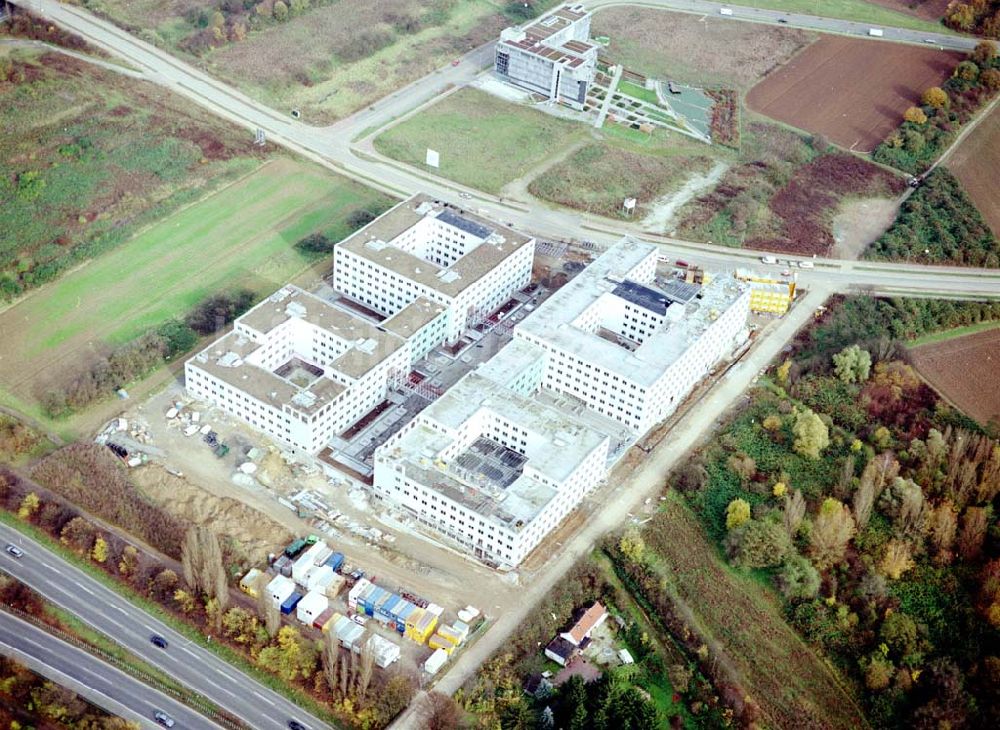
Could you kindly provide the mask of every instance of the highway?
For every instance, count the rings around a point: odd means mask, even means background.
[[[194,710],[84,651],[5,611],[0,611],[0,653],[17,660],[37,673],[73,691],[109,713],[140,724],[144,729],[161,727],[152,719],[154,711],[162,711],[174,719],[178,730],[185,728],[212,728],[219,730],[219,726]]]
[[[13,543],[24,549],[25,555],[19,559],[0,551],[3,569],[15,578],[29,586],[50,601],[71,612],[133,653],[168,673],[178,682],[192,689],[257,730],[287,730],[287,722],[294,717],[312,730],[327,728],[326,724],[175,631],[46,548],[7,525],[0,525],[0,544]],[[154,647],[149,641],[154,633],[168,639],[169,645],[165,650]],[[208,721],[202,718],[201,725],[207,725]]]

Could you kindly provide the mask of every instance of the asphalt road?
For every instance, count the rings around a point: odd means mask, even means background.
[[[93,704],[127,720],[138,722],[145,728],[161,727],[152,719],[155,711],[163,711],[176,721],[175,730],[190,728],[221,728],[203,715],[84,651],[7,612],[0,611],[0,652],[28,666],[37,673],[76,692]]]
[[[971,50],[980,39],[939,32],[931,32],[890,27],[807,14],[795,13],[701,0],[639,0],[633,3],[626,0],[588,0],[584,5],[589,9],[613,6],[637,6],[654,7],[682,12],[709,15],[721,20],[734,20],[776,24],[782,19],[790,26],[821,32],[858,36],[868,38],[875,42],[891,41],[926,45],[955,50]],[[876,38],[869,36],[869,29],[881,29],[884,36]],[[731,10],[733,14],[722,16],[719,11],[724,8]],[[816,1],[817,10],[823,9],[821,0]]]
[[[3,569],[54,603],[71,612],[127,649],[168,673],[178,682],[191,688],[256,729],[265,730],[287,729],[288,719],[295,718],[312,730],[328,727],[325,723],[309,715],[288,700],[257,682],[234,667],[176,632],[41,545],[6,525],[0,525],[0,544],[15,543],[26,552],[22,558],[16,559],[5,552],[0,552]],[[168,639],[169,645],[165,650],[154,647],[149,640],[154,633]]]

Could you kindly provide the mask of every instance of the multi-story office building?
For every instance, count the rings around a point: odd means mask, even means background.
[[[448,343],[457,340],[473,316],[491,313],[508,301],[512,294],[530,283],[535,240],[485,219],[440,203],[425,195],[418,194],[398,205],[336,246],[334,250],[333,282],[335,289],[386,316],[391,316],[421,297],[443,305],[448,311],[444,338]]]
[[[621,423],[639,436],[670,414],[714,365],[745,338],[750,294],[749,285],[729,277],[718,277],[700,286],[672,279],[664,281],[656,279],[657,247],[626,238],[610,249],[554,295],[515,329],[514,336],[540,347],[547,357],[542,386],[575,398],[598,413]]]
[[[596,75],[598,52],[598,46],[589,41],[591,16],[581,5],[566,5],[524,27],[512,27],[504,30],[496,47],[494,69],[499,77],[517,86],[578,109],[583,109],[589,89]]]
[[[606,476],[609,436],[585,425],[568,413],[517,392],[537,389],[539,361],[531,346],[514,340],[482,368],[467,375],[375,452],[374,491],[376,498],[401,509],[448,540],[481,560],[497,565],[517,566]],[[504,383],[491,379],[500,374]]]
[[[314,454],[334,435],[361,417],[385,399],[391,377],[409,371],[415,352],[442,335],[446,318],[445,308],[422,299],[415,302],[381,325],[294,287],[288,285],[237,319],[233,330],[190,359],[185,366],[186,387],[191,396],[211,403],[287,445]]]

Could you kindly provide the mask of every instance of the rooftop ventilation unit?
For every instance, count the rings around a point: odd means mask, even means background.
[[[316,400],[316,395],[312,392],[303,390],[294,395],[291,400],[293,404],[304,408],[308,408],[315,404]]]
[[[232,351],[228,351],[218,359],[218,365],[222,367],[232,368],[239,367],[243,362],[242,358],[236,353]]]
[[[305,317],[307,311],[305,306],[301,302],[295,301],[287,303],[285,310],[286,315],[290,317],[301,318]]]

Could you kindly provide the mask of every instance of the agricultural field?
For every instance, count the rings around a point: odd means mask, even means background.
[[[280,157],[212,195],[157,222],[127,242],[0,312],[0,339],[11,344],[0,361],[0,401],[18,403],[36,415],[39,391],[77,373],[90,359],[145,332],[169,318],[186,313],[209,295],[241,287],[261,296],[281,286],[315,260],[293,246],[300,239],[319,230],[335,240],[349,232],[345,222],[351,212],[361,207],[378,214],[392,202],[382,195],[311,166]]]
[[[840,146],[859,152],[871,152],[900,122],[904,111],[918,102],[923,91],[948,79],[957,62],[964,58],[963,54],[918,47],[831,36],[825,36],[752,88],[746,98],[750,110],[815,134],[823,135]]]
[[[1000,167],[1000,108],[995,108],[962,142],[951,154],[947,162],[947,166],[962,184],[966,193],[972,200],[996,236],[1000,239],[1000,197],[997,193],[997,183],[996,172]]]
[[[5,132],[0,139],[0,276],[0,298],[9,299],[53,279],[67,269],[122,244],[136,229],[256,168],[266,155],[253,146],[248,134],[156,86],[58,54],[2,48],[0,60],[9,59],[9,75],[0,84],[0,114]]]
[[[870,0],[870,2],[882,7],[929,21],[940,21],[944,15],[945,11],[951,0]]]
[[[692,141],[680,135],[659,130],[649,135],[608,124],[602,131],[603,142],[589,142],[548,169],[530,183],[528,190],[533,196],[565,206],[608,217],[620,216],[623,200],[628,197],[637,197],[638,205],[631,217],[643,218],[655,210],[657,201],[677,191],[691,176],[705,174],[712,166],[711,149],[702,143]]]
[[[609,36],[612,42],[601,54],[630,69],[651,77],[673,80],[697,86],[728,87],[746,90],[817,37],[812,33],[792,28],[725,21],[647,8],[613,7],[600,10],[593,15],[592,36]],[[719,53],[719,48],[726,48],[726,53]]]
[[[995,326],[984,331],[920,345],[910,349],[912,360],[918,372],[951,403],[984,425],[994,420],[1000,421],[1000,389],[983,385],[996,383],[1000,377],[1000,329]]]
[[[502,193],[504,186],[524,176],[545,161],[585,139],[589,133],[587,125],[554,117],[471,88],[463,88],[416,115],[385,131],[373,140],[375,148],[381,154],[425,170],[425,154],[428,147],[440,152],[440,169],[430,171],[465,185],[494,194]]]
[[[285,0],[285,20],[278,20],[278,0],[263,0],[253,3],[221,3],[219,15],[213,15],[213,7],[191,0],[165,4],[156,0],[91,0],[90,7],[100,5],[123,26],[135,29],[141,37],[154,33],[170,50],[200,58],[211,73],[277,109],[300,108],[304,118],[315,124],[328,123],[347,115],[425,75],[499,35],[501,29],[512,23],[491,0],[311,0]]]

